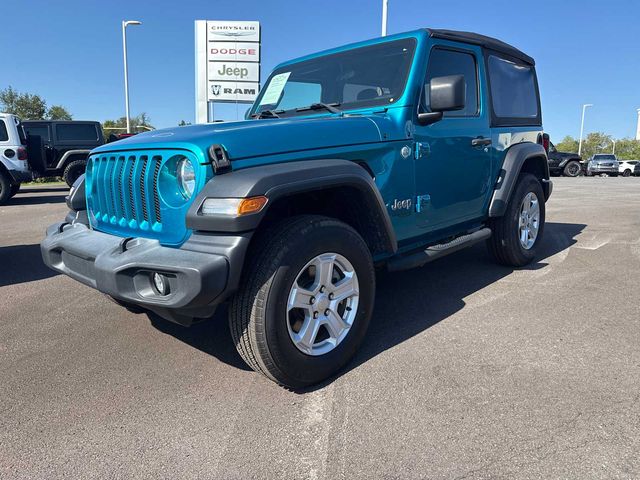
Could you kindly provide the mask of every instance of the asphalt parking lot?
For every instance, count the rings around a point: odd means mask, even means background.
[[[286,391],[246,368],[234,350],[223,312],[212,322],[187,329],[123,310],[97,292],[43,267],[38,246],[46,226],[64,217],[63,187],[27,188],[0,212],[0,478],[178,478],[237,479],[254,478],[328,479],[383,478],[639,478],[640,469],[640,178],[555,178],[555,191],[547,207],[547,228],[539,262],[521,270],[495,266],[481,244],[417,270],[379,276],[375,312],[365,345],[349,368],[326,384],[303,395]]]

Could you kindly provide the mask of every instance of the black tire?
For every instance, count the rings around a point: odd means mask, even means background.
[[[4,171],[0,170],[0,205],[4,205],[11,197],[11,192],[12,186],[11,179],[9,176],[9,174]]]
[[[630,169],[626,169],[626,171],[625,169],[622,175],[624,177],[630,177],[632,172],[631,171]]]
[[[372,259],[367,245],[357,232],[347,224],[327,217],[304,215],[290,218],[277,224],[253,243],[257,246],[247,255],[247,264],[239,290],[232,299],[229,311],[230,330],[238,352],[249,366],[282,386],[296,390],[322,381],[333,375],[351,359],[365,336],[373,309],[375,289],[375,277]],[[354,266],[360,288],[357,311],[350,329],[344,338],[330,352],[317,356],[307,355],[297,348],[290,337],[287,312],[287,303],[290,290],[299,273],[307,263],[317,256],[329,252],[336,253],[345,257]]]
[[[63,179],[69,187],[72,187],[77,178],[85,172],[87,162],[83,159],[84,160],[75,160],[69,163],[66,167],[63,174]]]
[[[12,197],[14,196],[19,192],[21,185],[20,183],[15,183],[11,185],[10,196]]]
[[[522,174],[519,178],[510,199],[504,217],[492,218],[489,225],[492,231],[492,237],[487,241],[488,249],[495,260],[502,265],[521,267],[528,264],[534,260],[538,246],[543,236],[545,221],[545,206],[544,193],[540,182],[533,174]],[[519,241],[519,225],[520,207],[525,197],[530,191],[537,196],[540,210],[538,234],[532,247],[526,250]]]
[[[576,177],[580,174],[581,168],[580,163],[577,161],[569,161],[565,166],[563,172],[564,175],[568,177]]]

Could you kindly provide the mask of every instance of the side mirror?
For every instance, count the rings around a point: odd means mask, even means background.
[[[464,109],[465,105],[466,89],[466,83],[463,75],[452,75],[433,78],[430,83],[430,107],[431,111],[436,112],[454,111]]]
[[[443,116],[443,112],[460,110],[465,107],[466,89],[466,83],[463,75],[451,75],[432,78],[429,85],[425,90],[425,95],[429,95],[429,104],[431,112],[418,114],[418,121],[423,125],[427,125],[439,121]]]

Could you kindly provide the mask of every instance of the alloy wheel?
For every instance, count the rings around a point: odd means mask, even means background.
[[[351,263],[342,255],[335,253],[324,253],[317,256],[307,263],[298,274],[290,290],[287,308],[287,324],[290,337],[295,346],[305,354],[314,356],[323,355],[330,352],[340,344],[348,334],[357,315],[359,296],[359,286],[357,274]]]

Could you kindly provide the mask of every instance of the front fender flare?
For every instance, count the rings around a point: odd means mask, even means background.
[[[275,200],[295,194],[342,186],[355,187],[366,196],[368,205],[374,212],[379,225],[387,239],[386,249],[392,252],[397,251],[397,242],[391,221],[384,202],[377,187],[368,172],[359,165],[351,161],[336,159],[296,161],[247,168],[215,176],[209,181],[198,195],[187,213],[186,224],[188,229],[213,232],[235,233],[255,230],[263,219],[269,207]],[[265,195],[269,200],[266,208],[259,213],[238,217],[215,215],[202,215],[201,207],[206,198],[243,198]]]

